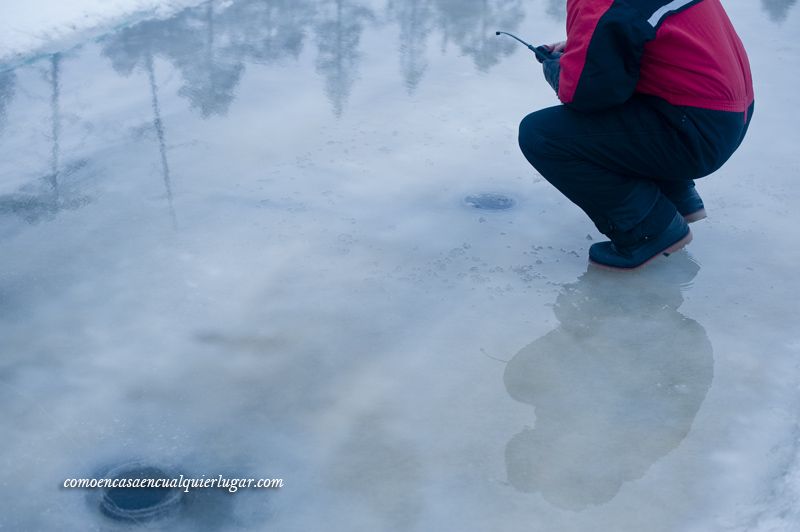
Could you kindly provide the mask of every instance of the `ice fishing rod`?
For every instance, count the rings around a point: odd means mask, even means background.
[[[516,40],[524,45],[536,55],[537,59],[541,62],[545,60],[552,59],[550,51],[544,46],[540,46],[536,47],[528,43],[514,35],[510,33],[501,31],[496,31],[496,36],[503,34],[508,36]]]

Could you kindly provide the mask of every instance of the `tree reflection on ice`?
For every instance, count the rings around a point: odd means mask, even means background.
[[[509,31],[515,31],[523,20],[525,13],[521,0],[436,0],[440,15],[439,22],[445,43],[451,40],[457,44],[462,53],[473,58],[474,64],[479,71],[486,72],[491,67],[499,63],[502,58],[516,52],[518,45],[512,41],[497,39],[494,32],[500,28]]]
[[[61,144],[61,75],[62,55],[58,53],[51,55],[44,77],[50,86],[50,150],[49,172],[32,182],[25,185],[13,193],[0,195],[0,214],[14,214],[32,225],[43,220],[52,220],[61,210],[74,210],[86,205],[91,201],[88,196],[78,194],[74,183],[65,183],[65,179],[73,175],[87,166],[87,161],[81,160],[73,161],[65,165],[62,163]],[[0,127],[2,127],[5,114],[5,106],[13,93],[14,73],[0,74]]]
[[[356,78],[361,54],[358,49],[365,22],[374,21],[374,14],[368,8],[348,0],[333,0],[324,4],[320,10],[323,19],[316,25],[316,30],[319,54],[317,60],[317,70],[325,79],[325,91],[334,108],[334,112],[337,117],[341,115]]]
[[[6,110],[10,102],[13,97],[16,80],[16,74],[12,71],[8,71],[4,72],[0,72],[0,131],[1,133],[6,119]]]
[[[788,16],[790,9],[796,4],[797,0],[762,0],[763,9],[767,11],[771,19],[775,22],[779,23],[784,21]]]

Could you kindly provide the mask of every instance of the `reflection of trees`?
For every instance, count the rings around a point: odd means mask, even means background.
[[[51,112],[51,126],[50,137],[51,143],[49,172],[36,182],[24,186],[17,192],[0,196],[0,214],[16,214],[29,223],[34,223],[47,219],[51,219],[60,211],[65,209],[72,210],[87,204],[90,198],[75,194],[71,188],[64,189],[64,178],[71,176],[86,166],[86,160],[74,161],[62,169],[61,150],[61,67],[62,59],[60,54],[55,54],[50,57],[49,64],[45,77],[51,88],[50,104]],[[0,115],[4,114],[3,86],[0,87]]]
[[[772,20],[777,23],[783,22],[788,16],[789,11],[798,0],[761,0],[763,8],[768,12],[771,19]]]
[[[147,72],[151,96],[151,105],[153,112],[153,126],[157,136],[162,172],[162,177],[169,208],[170,216],[172,220],[173,226],[177,227],[177,220],[173,200],[172,183],[169,165],[167,155],[165,133],[160,108],[157,85],[154,68],[152,55],[147,55],[145,66]]]
[[[563,21],[566,20],[566,0],[548,0],[548,4],[546,10],[547,14],[559,21]]]
[[[359,48],[365,24],[376,19],[364,0],[209,0],[199,7],[183,10],[171,19],[146,21],[118,31],[104,41],[104,52],[117,72],[127,76],[137,67],[145,69],[157,56],[167,60],[181,73],[182,83],[179,93],[204,118],[226,114],[235,96],[247,62],[265,64],[289,58],[298,59],[303,49],[307,30],[312,27],[318,44],[316,70],[325,80],[325,91],[337,116],[341,115],[357,78],[361,55]],[[387,0],[388,16],[399,25],[400,67],[406,87],[411,94],[417,89],[427,69],[426,48],[432,34],[439,29],[444,33],[444,43],[453,42],[462,53],[471,57],[478,69],[484,71],[515,50],[515,42],[494,37],[496,29],[516,30],[524,15],[522,0]],[[5,118],[5,108],[13,93],[14,73],[0,73],[0,128]],[[766,6],[781,5],[785,11],[794,0],[762,0]],[[555,13],[562,0],[549,0],[549,13]]]
[[[515,400],[535,406],[536,425],[515,435],[506,446],[506,460],[509,483],[522,492],[540,492],[549,503],[571,511],[609,502],[624,483],[642,477],[649,467],[679,445],[688,433],[713,379],[712,347],[702,326],[677,311],[683,301],[681,287],[690,283],[700,269],[684,251],[643,271],[623,275],[592,268],[574,283],[564,286],[553,309],[561,325],[519,351],[506,366],[504,380],[508,392]]]
[[[178,92],[204,117],[225,114],[234,98],[247,61],[268,63],[286,58],[298,58],[302,50],[307,27],[314,27],[318,51],[316,70],[325,79],[325,91],[337,117],[341,116],[356,79],[361,58],[359,47],[365,24],[375,18],[371,10],[357,0],[242,0],[233,3],[210,0],[198,8],[188,9],[166,21],[146,21],[121,31],[106,42],[105,51],[119,73],[129,74],[135,66],[148,64],[143,56],[167,58],[180,72],[184,83]],[[522,0],[388,0],[388,13],[400,26],[400,60],[404,81],[410,93],[417,88],[427,68],[425,55],[427,42],[436,25],[442,26],[446,41],[452,41],[484,71],[515,50],[515,45],[512,41],[496,39],[493,32],[497,29],[516,30],[523,16]]]
[[[12,71],[0,72],[0,131],[2,131],[6,118],[6,110],[10,102],[13,97],[16,80],[16,74]]]
[[[166,58],[181,74],[182,84],[179,92],[203,118],[226,114],[234,98],[248,61],[263,64],[301,56],[307,28],[314,28],[318,50],[316,70],[325,79],[325,91],[337,116],[341,115],[357,78],[361,56],[359,45],[366,23],[375,19],[372,11],[359,0],[241,0],[234,2],[210,0],[197,8],[187,9],[167,20],[146,21],[118,31],[104,41],[104,52],[117,72],[127,76],[137,67],[146,69],[156,57]],[[416,90],[427,69],[426,46],[437,25],[445,33],[445,41],[453,41],[463,53],[471,56],[479,70],[486,70],[516,49],[513,42],[494,38],[495,29],[516,30],[523,16],[522,0],[388,0],[388,12],[400,29],[400,64],[405,84],[410,94]],[[13,85],[13,73],[0,74],[0,122]]]
[[[31,224],[54,219],[59,212],[66,210],[75,210],[90,203],[90,198],[82,195],[74,195],[55,197],[52,189],[46,181],[40,181],[26,185],[14,193],[0,195],[0,214],[16,215]],[[85,167],[87,161],[78,161],[62,169],[62,177],[69,177]]]
[[[515,50],[516,45],[513,41],[495,38],[495,30],[513,31],[517,29],[524,16],[524,11],[521,0],[436,0],[436,4],[440,12],[440,16],[445,42],[452,40],[458,45],[462,53],[472,57],[477,68],[481,71],[486,71],[500,61],[501,57],[509,55]]]
[[[250,0],[236,2],[226,10],[224,17],[230,28],[230,47],[236,55],[257,63],[269,63],[289,57],[298,58],[302,50],[306,26],[310,24],[314,14],[313,7],[308,0]]]
[[[163,51],[181,72],[184,82],[179,94],[189,100],[192,107],[199,110],[204,118],[214,115],[225,115],[235,95],[235,91],[245,67],[223,40],[221,44],[217,33],[223,34],[228,33],[219,29],[216,23],[215,2],[211,0],[203,8],[187,10],[174,23],[182,25],[188,38],[167,42]]]
[[[113,37],[108,39],[104,45],[103,54],[111,60],[114,68],[119,74],[129,76],[138,65],[146,71],[153,115],[153,128],[157,136],[160,158],[163,184],[173,225],[177,225],[174,207],[170,169],[167,154],[164,125],[161,116],[157,82],[154,67],[154,54],[160,44],[171,39],[183,37],[175,32],[180,28],[174,23],[175,19],[169,21],[145,22],[123,30]]]
[[[103,54],[110,58],[115,71],[123,75],[129,75],[136,66],[146,66],[156,56],[166,57],[181,73],[184,83],[178,93],[189,100],[191,107],[198,110],[203,117],[225,114],[235,95],[235,90],[240,80],[244,67],[227,44],[226,38],[220,39],[218,34],[226,34],[218,27],[214,1],[196,9],[187,9],[170,19],[162,21],[146,21],[121,31],[106,41]]]
[[[408,93],[413,93],[419,84],[427,67],[427,62],[425,58],[427,39],[434,26],[434,20],[431,0],[389,0],[389,12],[398,23],[400,27],[400,39],[401,69]]]
[[[59,181],[60,147],[61,117],[60,108],[60,54],[54,54],[51,59],[51,100],[52,120],[51,118],[52,130],[51,165],[51,173],[49,179],[54,196],[57,201],[59,194]]]
[[[373,20],[374,16],[370,10],[350,0],[328,0],[320,10],[321,16],[316,26],[318,46],[317,71],[326,79],[326,92],[333,106],[335,115],[340,117],[356,78],[358,63],[361,55],[358,49],[361,34],[363,30],[363,23]]]
[[[173,41],[181,41],[191,37],[191,33],[177,21],[177,17],[166,21],[146,21],[122,30],[107,38],[103,42],[103,55],[110,60],[115,71],[119,74],[126,77],[130,76],[136,68],[144,66],[148,57],[152,58],[163,47]],[[194,46],[195,50],[199,47],[195,38],[187,46]]]

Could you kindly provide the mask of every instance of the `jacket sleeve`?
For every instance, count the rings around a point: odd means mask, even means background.
[[[655,38],[655,30],[640,13],[625,0],[570,0],[568,4],[567,37],[567,50],[560,60],[559,99],[565,104],[577,110],[588,112],[601,110],[624,103],[632,96],[639,79],[640,63],[646,42]]]

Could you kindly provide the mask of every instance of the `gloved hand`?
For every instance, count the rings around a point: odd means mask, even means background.
[[[547,59],[551,57],[552,51],[547,45],[541,45],[536,47],[535,56],[536,60],[541,64]]]
[[[565,54],[567,42],[564,41],[556,43],[536,46],[537,53],[536,54],[536,58],[541,64],[547,58],[549,58]]]
[[[544,74],[546,80],[558,95],[559,86],[560,68],[560,58],[563,54],[560,52],[550,52],[550,58],[542,61]]]

